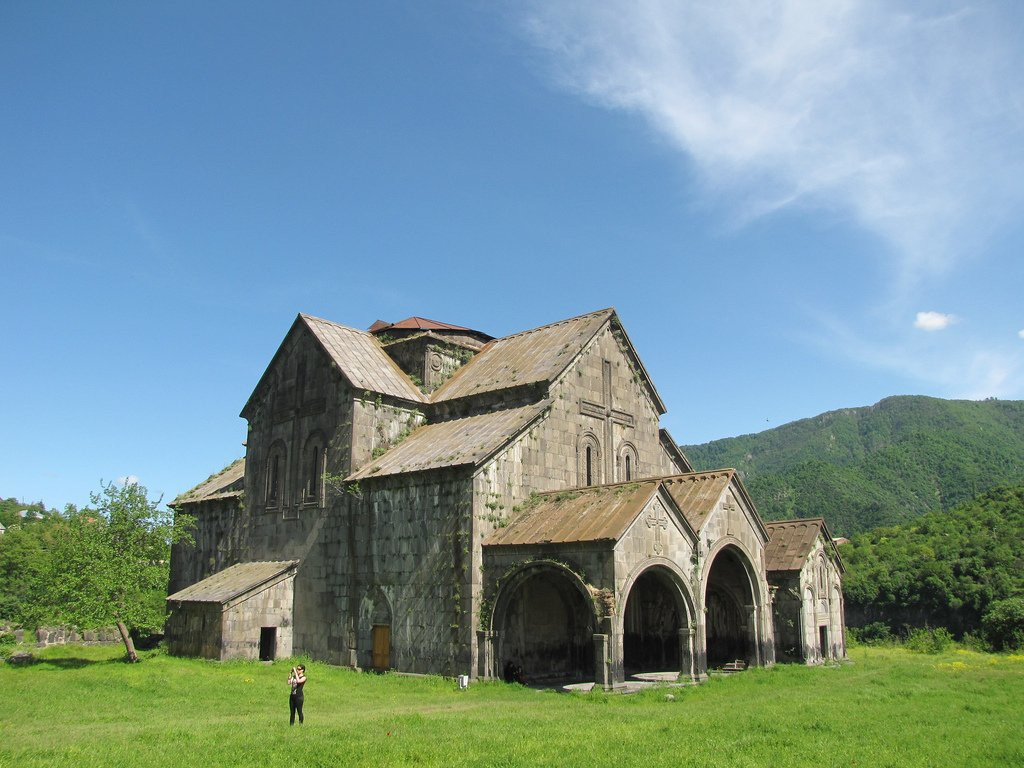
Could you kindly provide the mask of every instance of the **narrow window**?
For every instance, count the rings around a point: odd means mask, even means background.
[[[632,474],[631,457],[628,452],[625,456],[625,480],[629,482],[632,478]]]
[[[280,472],[280,454],[274,453],[269,460],[267,472],[267,504],[277,503],[279,494]]]
[[[593,484],[592,461],[592,448],[588,445],[585,450],[585,469],[586,485],[589,486]]]
[[[320,492],[319,494],[323,452],[319,445],[314,443],[310,448],[307,460],[307,473],[304,485],[305,502],[318,502],[320,498]]]

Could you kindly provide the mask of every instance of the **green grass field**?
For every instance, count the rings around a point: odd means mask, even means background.
[[[151,655],[135,666],[121,663],[122,648],[73,647],[48,649],[37,664],[24,667],[0,666],[0,766],[239,766],[715,766],[1024,766],[1024,657],[956,651],[937,656],[917,655],[901,649],[854,648],[851,663],[836,667],[779,666],[712,680],[699,687],[648,690],[635,695],[559,694],[494,683],[477,683],[461,692],[451,680],[366,674],[309,663],[305,725],[289,727],[286,680],[291,663],[218,663]]]

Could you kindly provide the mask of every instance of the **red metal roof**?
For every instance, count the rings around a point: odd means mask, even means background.
[[[380,320],[375,321],[369,330],[374,333],[388,329],[439,330],[451,330],[481,333],[472,329],[416,316],[412,316],[403,320],[390,324]]]

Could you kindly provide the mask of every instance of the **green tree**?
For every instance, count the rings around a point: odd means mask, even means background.
[[[982,626],[987,638],[996,650],[1015,650],[1024,648],[1024,597],[1013,597],[1004,600],[994,601],[982,619]]]
[[[116,625],[124,642],[129,662],[139,661],[130,631],[155,631],[162,627],[164,619],[164,601],[169,571],[170,546],[177,541],[190,541],[193,519],[186,515],[175,516],[158,508],[159,502],[150,501],[146,488],[136,483],[120,485],[110,483],[102,486],[101,491],[91,495],[91,507],[71,515],[55,536],[50,579],[51,599],[58,620],[84,628]]]
[[[47,617],[47,609],[45,589],[48,560],[40,532],[41,526],[18,526],[10,527],[0,539],[0,618],[21,626],[34,627]]]

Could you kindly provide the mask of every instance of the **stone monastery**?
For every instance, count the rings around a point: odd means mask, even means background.
[[[713,668],[771,664],[777,659],[813,663],[845,655],[840,558],[822,519],[762,522],[735,469],[696,472],[658,420],[666,408],[614,310],[606,309],[497,339],[479,331],[416,317],[360,331],[300,313],[240,413],[249,422],[245,457],[173,501],[173,509],[196,517],[195,544],[173,549],[167,634],[173,654],[270,659],[297,653],[358,668],[543,681],[591,681],[608,689],[644,672],[700,680]]]

